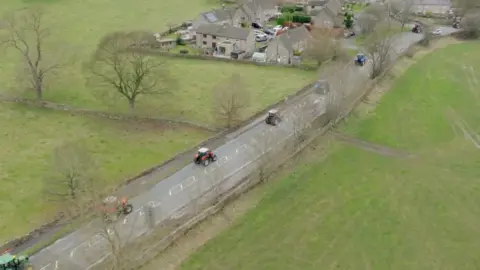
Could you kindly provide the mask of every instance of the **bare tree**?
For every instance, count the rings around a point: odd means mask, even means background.
[[[250,94],[242,78],[237,74],[233,74],[229,79],[219,84],[213,89],[214,101],[212,112],[217,119],[228,128],[230,128],[238,124],[242,119],[242,115],[249,106],[250,104]]]
[[[0,43],[7,48],[12,48],[21,54],[23,60],[27,66],[27,76],[30,84],[35,93],[38,100],[42,100],[44,89],[45,79],[50,72],[59,67],[58,63],[51,63],[52,59],[45,56],[45,46],[46,40],[49,36],[50,32],[48,28],[44,25],[42,11],[30,9],[25,9],[6,16],[1,23],[2,36],[0,38]]]
[[[309,119],[307,116],[308,112],[307,112],[306,108],[298,108],[293,114],[293,116],[291,120],[293,131],[293,144],[292,144],[295,150],[299,148],[302,144],[308,137],[309,128],[311,127],[311,121],[314,119]]]
[[[410,21],[412,17],[413,9],[415,2],[415,0],[397,0],[389,3],[390,13],[390,15],[396,19],[401,25],[401,29],[403,30],[405,26],[405,24],[409,22]]]
[[[88,66],[90,71],[97,83],[108,87],[127,100],[131,111],[134,111],[136,102],[140,96],[166,94],[170,92],[169,87],[172,83],[171,78],[168,73],[166,62],[159,58],[149,57],[146,52],[139,47],[149,39],[151,34],[140,32],[116,32],[107,35],[101,40]]]
[[[369,36],[366,40],[365,45],[365,49],[370,56],[372,65],[371,77],[374,78],[378,77],[391,64],[392,55],[394,47],[393,48],[394,38],[391,29],[390,24],[384,24],[383,27],[377,27],[377,30]]]
[[[376,4],[372,4],[364,10],[364,12],[359,16],[357,24],[361,30],[363,35],[368,35],[376,31],[377,26],[383,23],[387,20],[388,16],[388,12],[384,6]]]
[[[255,143],[253,146],[254,154],[259,157],[256,161],[257,170],[258,174],[258,179],[260,183],[266,182],[271,175],[274,165],[276,152],[279,150],[275,148],[285,147],[285,145],[278,145],[278,141],[273,137],[268,134],[264,133],[255,137]]]
[[[464,33],[467,38],[473,38],[475,39],[480,37],[480,12],[476,12],[472,13],[466,14],[462,21],[462,28],[465,30]]]
[[[458,18],[463,18],[469,13],[473,11],[474,12],[480,5],[478,1],[476,0],[456,0],[455,16],[460,17]]]
[[[79,214],[83,206],[86,193],[95,180],[95,171],[97,167],[95,161],[87,151],[85,146],[78,142],[72,142],[62,145],[54,150],[52,162],[54,174],[44,180],[44,189],[48,199],[54,202],[59,203],[71,214]]]
[[[341,41],[334,33],[331,29],[318,29],[312,32],[312,39],[308,42],[306,51],[304,53],[307,58],[310,58],[316,61],[318,66],[319,66],[326,61],[341,58],[346,56],[346,52],[343,46]]]

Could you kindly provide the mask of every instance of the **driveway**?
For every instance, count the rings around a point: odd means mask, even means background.
[[[219,190],[226,190],[234,186],[255,169],[257,165],[256,160],[266,151],[273,151],[283,146],[292,136],[298,121],[309,123],[315,118],[323,114],[325,110],[325,96],[313,91],[289,105],[282,113],[283,121],[275,127],[264,124],[263,117],[257,119],[244,133],[232,138],[229,142],[215,150],[219,160],[207,167],[191,164],[155,185],[151,190],[131,199],[135,209],[128,217],[117,222],[116,227],[122,238],[137,237],[147,231],[148,227],[143,206],[149,205],[153,208],[155,223],[158,224],[168,218],[178,218],[188,213],[188,209],[182,210],[189,202],[197,198],[205,191],[225,179],[219,186]],[[100,221],[95,219],[86,226],[63,238],[34,255],[31,259],[36,269],[47,270],[61,269],[78,270],[90,269],[108,257],[105,239],[97,234]],[[411,45],[421,39],[421,35],[410,33],[403,33],[396,38],[395,47],[397,53],[403,52]],[[369,75],[369,66],[356,67],[349,69],[350,76],[356,76],[360,80],[367,80]]]

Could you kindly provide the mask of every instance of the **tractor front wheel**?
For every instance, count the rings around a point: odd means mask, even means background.
[[[133,210],[133,206],[132,204],[128,204],[124,206],[123,210],[123,214],[127,215],[130,214]]]
[[[217,161],[217,156],[215,155],[213,155],[212,160],[213,162]]]

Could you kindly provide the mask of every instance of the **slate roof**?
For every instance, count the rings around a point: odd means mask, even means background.
[[[266,10],[275,8],[278,3],[279,5],[280,0],[239,0],[238,3],[242,4],[246,4],[252,2],[256,5],[260,6],[262,9]]]
[[[414,3],[416,5],[421,5],[442,6],[450,6],[452,5],[451,0],[415,0]]]
[[[235,7],[224,7],[226,8],[221,8],[201,13],[201,17],[202,15],[209,23],[213,23],[230,20],[232,17],[236,9]]]
[[[306,40],[311,37],[309,32],[305,26],[301,26],[296,28],[290,29],[282,33],[278,36],[277,37],[279,41],[290,53],[293,52],[293,45],[301,41]]]
[[[210,35],[228,38],[239,40],[246,40],[251,31],[251,29],[228,26],[219,25],[215,24],[200,24],[196,30],[197,33]]]
[[[308,6],[315,6],[313,7],[323,6],[329,1],[327,0],[310,0],[312,1],[308,1]]]

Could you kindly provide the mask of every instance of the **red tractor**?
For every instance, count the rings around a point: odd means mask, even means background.
[[[129,203],[127,198],[125,197],[119,198],[115,196],[110,196],[106,198],[105,198],[102,205],[100,207],[104,220],[108,222],[112,222],[116,221],[119,217],[130,214],[133,210],[133,206]]]
[[[217,160],[217,156],[212,151],[207,148],[200,148],[194,158],[194,163],[197,164],[203,164],[204,166],[208,166],[211,162],[215,162]]]

